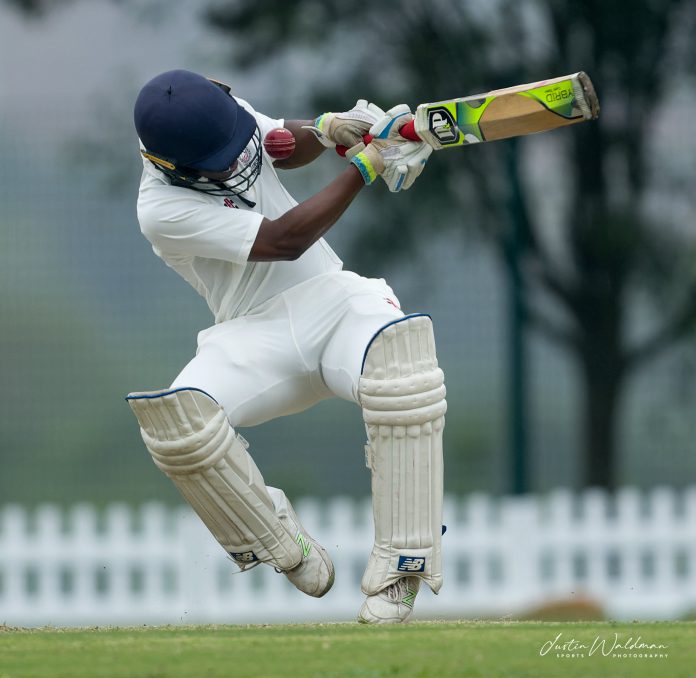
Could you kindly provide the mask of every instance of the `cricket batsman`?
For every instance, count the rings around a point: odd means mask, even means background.
[[[366,464],[371,469],[375,540],[360,586],[366,597],[357,617],[362,623],[399,623],[409,618],[421,581],[437,593],[442,585],[441,544],[443,485],[442,435],[446,408],[444,378],[437,362],[431,318],[424,314],[404,315],[393,292],[383,279],[367,279],[342,269],[342,263],[323,238],[364,187],[380,176],[392,192],[408,189],[423,170],[432,148],[424,143],[404,140],[398,129],[413,117],[405,104],[385,112],[362,99],[348,112],[327,113],[306,121],[272,119],[256,111],[224,85],[183,69],[159,74],[142,87],[135,104],[134,119],[144,165],[137,206],[140,228],[156,254],[204,297],[214,317],[214,325],[199,333],[197,353],[165,390],[131,393],[127,397],[153,461],[171,480],[227,553],[244,570],[262,564],[271,565],[303,593],[320,598],[334,582],[334,568],[327,550],[307,533],[284,492],[266,484],[238,430],[304,410],[325,398],[338,397],[361,406],[367,433]],[[324,188],[299,205],[284,188],[276,170],[304,166],[335,145],[349,147],[347,167]],[[286,128],[285,139],[295,142],[274,160],[263,142],[275,128]],[[362,139],[369,131],[374,139],[366,145]]]

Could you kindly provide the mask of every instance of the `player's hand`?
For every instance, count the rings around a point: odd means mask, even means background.
[[[314,126],[306,126],[302,128],[310,130],[325,147],[331,148],[339,145],[350,148],[361,142],[364,135],[368,133],[371,127],[385,115],[383,110],[376,105],[360,99],[353,108],[348,111],[340,113],[324,113],[315,120]]]
[[[423,142],[406,141],[399,133],[399,129],[413,118],[409,107],[404,103],[391,109],[369,129],[373,139],[367,146],[360,144],[350,149],[347,155],[360,171],[366,184],[372,183],[377,175],[381,176],[392,193],[410,188],[422,171],[433,149]]]

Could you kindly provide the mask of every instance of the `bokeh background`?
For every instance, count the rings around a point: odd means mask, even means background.
[[[303,118],[350,107],[362,96],[384,106],[438,100],[584,70],[592,76],[603,108],[599,121],[532,137],[435,154],[411,192],[392,196],[380,185],[365,191],[327,237],[351,271],[388,279],[407,312],[427,311],[435,321],[440,361],[447,375],[446,490],[450,496],[537,494],[565,488],[687,488],[696,478],[696,324],[695,137],[696,5],[686,0],[587,1],[524,0],[352,3],[269,0],[188,3],[181,0],[1,0],[0,5],[0,380],[0,503],[24,506],[160,502],[177,507],[180,497],[150,461],[124,397],[128,391],[166,387],[195,351],[196,334],[213,321],[202,298],[152,254],[136,223],[135,203],[141,166],[130,112],[140,86],[156,73],[181,66],[230,83],[235,93],[272,117]],[[331,400],[305,413],[242,431],[267,481],[296,497],[369,496],[360,411],[348,403]],[[342,168],[342,160],[327,152],[315,165],[282,175],[297,200],[311,196]]]

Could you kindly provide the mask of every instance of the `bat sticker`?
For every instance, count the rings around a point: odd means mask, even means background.
[[[428,127],[438,140],[443,147],[457,142],[459,138],[459,131],[454,117],[450,111],[444,106],[438,106],[428,109]]]

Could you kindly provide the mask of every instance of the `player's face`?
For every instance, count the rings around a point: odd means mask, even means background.
[[[231,164],[227,169],[220,171],[209,171],[197,169],[185,169],[189,179],[185,181],[182,177],[172,173],[177,183],[212,195],[229,196],[240,195],[250,189],[260,174],[262,163],[262,150],[259,130],[257,126],[251,139],[236,161]]]
[[[200,171],[200,176],[207,178],[213,181],[223,182],[229,180],[237,169],[239,163],[237,159],[228,169],[218,172]]]

